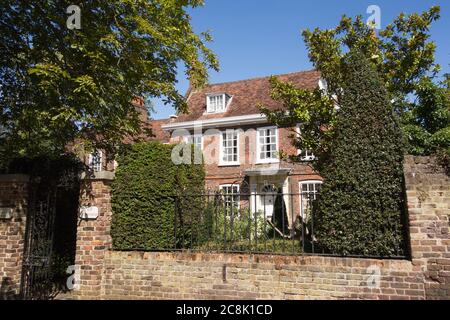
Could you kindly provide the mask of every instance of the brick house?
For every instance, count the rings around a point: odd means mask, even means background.
[[[292,145],[291,139],[294,134],[298,134],[298,128],[279,128],[270,124],[265,116],[260,113],[257,105],[262,104],[271,109],[280,109],[282,105],[270,97],[269,77],[258,78],[208,85],[199,90],[188,89],[186,97],[190,113],[174,115],[170,119],[153,121],[153,130],[160,140],[166,143],[192,143],[202,150],[206,174],[206,186],[208,190],[222,190],[224,194],[248,193],[247,204],[252,210],[264,210],[268,218],[273,214],[276,189],[282,190],[289,220],[297,216],[306,209],[306,194],[316,194],[322,178],[314,172],[308,162],[314,158],[310,152],[297,150]],[[312,70],[281,75],[277,76],[282,80],[291,82],[302,88],[314,88],[322,84],[319,72]],[[297,155],[303,159],[302,163],[293,164],[279,159],[278,153],[282,150],[288,154]],[[236,196],[228,200],[238,202],[243,201]]]
[[[206,190],[211,191],[221,190],[225,194],[230,196],[225,199],[233,205],[249,207],[253,211],[264,211],[267,219],[273,214],[276,192],[281,189],[284,196],[284,203],[289,221],[293,221],[306,210],[308,204],[307,197],[315,197],[319,189],[322,178],[309,166],[314,157],[310,152],[298,150],[292,145],[292,136],[299,133],[298,127],[290,128],[279,128],[269,123],[267,118],[261,114],[258,108],[261,104],[273,110],[282,108],[281,104],[270,97],[270,89],[269,76],[223,83],[210,84],[199,90],[189,88],[186,97],[189,110],[187,114],[172,115],[170,119],[148,120],[143,100],[137,98],[133,103],[137,109],[141,111],[141,121],[144,127],[151,127],[153,137],[143,136],[147,140],[155,140],[169,144],[178,144],[187,146],[192,143],[202,151],[206,174]],[[311,70],[279,75],[279,79],[293,83],[302,88],[314,88],[323,84],[318,71]],[[107,159],[101,150],[93,154],[84,154],[84,161],[89,164],[94,171],[113,171],[118,164]],[[298,155],[303,161],[295,164],[279,159],[280,150],[291,155]]]

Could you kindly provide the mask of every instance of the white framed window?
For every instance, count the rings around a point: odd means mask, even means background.
[[[300,160],[305,161],[311,161],[315,160],[315,156],[312,151],[313,150],[307,149],[302,149],[304,150],[297,149],[297,154],[300,158]],[[299,124],[297,124],[296,129],[297,134],[299,137],[301,133]]]
[[[266,127],[262,128],[257,128],[257,162],[279,162],[278,155],[278,131],[277,127]]]
[[[240,208],[240,204],[239,185],[235,184],[223,184],[225,185],[220,185],[219,188],[223,196],[224,205],[227,215],[230,215],[234,213],[239,213],[236,211]]]
[[[320,192],[322,181],[318,180],[311,180],[309,181],[303,181],[299,182],[300,198],[300,209],[301,215],[303,219],[308,219],[309,214],[311,207],[313,201],[316,200]]]
[[[311,161],[315,160],[315,156],[310,149],[306,149],[302,150],[298,150],[300,158],[303,161]]]
[[[231,98],[228,94],[224,93],[219,93],[221,94],[215,94],[207,95],[207,113],[217,113],[224,112]]]
[[[200,134],[197,134],[193,135],[185,136],[184,140],[187,144],[191,144],[195,145],[198,149],[203,150],[203,136]]]
[[[89,161],[88,159],[89,167],[93,172],[98,172],[102,171],[103,167],[102,165],[103,159],[103,152],[100,150],[95,150],[94,152],[89,155]]]
[[[220,158],[219,165],[239,165],[239,131],[237,130],[230,129],[221,133],[220,150]]]

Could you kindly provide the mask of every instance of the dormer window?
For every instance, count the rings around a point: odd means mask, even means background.
[[[207,113],[220,113],[225,111],[228,104],[231,98],[228,94],[224,93],[219,93],[221,94],[215,94],[207,95]]]

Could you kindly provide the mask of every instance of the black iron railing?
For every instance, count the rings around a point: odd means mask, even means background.
[[[328,251],[321,246],[320,239],[316,236],[315,223],[316,219],[314,208],[320,195],[316,192],[284,193],[230,193],[216,192],[196,195],[169,196],[174,205],[173,220],[173,237],[169,245],[150,248],[145,250],[158,251],[188,250],[208,252],[260,253],[269,254],[302,255],[311,254],[341,256]],[[388,258],[406,258],[402,253]],[[381,258],[377,256],[363,256],[366,257]]]

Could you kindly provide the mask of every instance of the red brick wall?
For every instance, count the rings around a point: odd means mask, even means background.
[[[107,254],[105,261],[104,286],[104,298],[113,299],[229,299],[233,300],[250,299],[425,299],[424,292],[423,274],[414,268],[410,261],[402,261],[306,256],[295,257],[291,256],[281,256],[226,254],[116,252],[112,251]],[[376,268],[380,273],[379,278],[373,278],[373,272]]]
[[[223,299],[417,299],[450,299],[449,288],[450,242],[449,236],[450,192],[450,181],[433,163],[433,159],[407,157],[405,161],[405,171],[409,211],[412,260],[384,260],[307,256],[292,257],[261,255],[243,255],[200,253],[168,253],[120,252],[110,251],[109,225],[111,214],[109,200],[109,181],[91,181],[94,196],[90,200],[102,208],[100,219],[80,223],[77,247],[77,263],[81,268],[81,287],[74,292],[78,298],[112,299],[202,299],[206,298]],[[368,285],[368,280],[375,280],[372,285]]]
[[[14,208],[12,219],[0,219],[0,299],[8,299],[19,293],[23,254],[24,239],[26,224],[26,218],[28,191],[28,177],[21,175],[0,175],[0,207],[7,207]]]
[[[226,184],[244,180],[245,175],[244,170],[251,169],[269,167],[292,168],[291,176],[293,176],[292,185],[298,185],[298,181],[305,180],[313,180],[321,179],[308,164],[293,164],[285,161],[275,164],[256,164],[254,158],[256,154],[256,129],[259,127],[252,127],[246,126],[241,128],[242,130],[239,135],[239,166],[233,165],[227,166],[219,165],[220,145],[220,134],[218,130],[209,134],[203,135],[203,139],[204,157],[207,164],[205,166],[207,187],[212,189],[216,188],[221,184]],[[279,150],[295,156],[298,151],[292,146],[291,135],[295,133],[292,128],[278,128],[278,142]],[[179,142],[179,138],[172,138],[170,142],[175,143]]]
[[[84,180],[81,186],[80,199],[80,205],[95,206],[99,208],[99,217],[94,220],[80,220],[77,229],[76,261],[75,272],[76,276],[75,280],[78,286],[75,292],[79,297],[88,298],[98,297],[102,294],[102,281],[104,266],[105,256],[111,247],[112,242],[110,234],[111,218],[110,184],[112,180],[110,177],[103,177]]]

